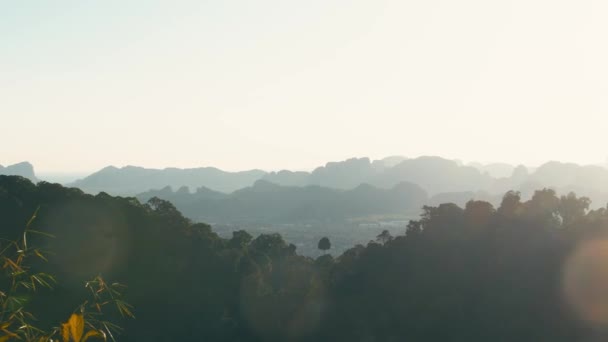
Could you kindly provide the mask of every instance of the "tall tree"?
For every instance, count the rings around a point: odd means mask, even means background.
[[[328,237],[324,237],[320,239],[318,243],[318,248],[324,252],[325,254],[331,247],[331,243]]]

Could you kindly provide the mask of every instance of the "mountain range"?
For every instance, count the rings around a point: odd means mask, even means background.
[[[603,206],[608,202],[608,169],[602,166],[573,164],[552,161],[533,169],[521,165],[517,166],[497,163],[484,165],[473,163],[466,165],[458,161],[426,156],[411,159],[398,156],[373,161],[368,158],[354,158],[337,162],[330,162],[309,172],[284,170],[276,172],[257,170],[230,172],[211,167],[183,169],[176,168],[154,169],[132,166],[120,167],[108,166],[88,176],[66,185],[79,188],[88,193],[106,192],[113,195],[132,196],[167,187],[178,189],[185,187],[192,189],[202,188],[227,195],[239,190],[254,187],[255,182],[262,181],[290,188],[313,186],[337,190],[352,190],[364,184],[380,189],[390,189],[401,183],[417,184],[427,194],[429,203],[440,203],[450,198],[460,206],[472,198],[486,200],[496,204],[500,201],[500,195],[510,190],[520,191],[524,197],[529,197],[535,190],[546,187],[553,188],[563,194],[571,191],[589,196],[594,201],[594,207]],[[24,162],[6,167],[0,167],[0,174],[19,175],[34,180],[38,180],[30,163]]]
[[[399,217],[406,215],[415,216],[428,199],[427,193],[419,185],[403,182],[398,184],[389,189],[382,189],[366,184],[362,184],[350,190],[344,190],[311,185],[300,187],[279,185],[263,180],[258,180],[251,186],[226,194],[205,188],[199,188],[192,194],[186,186],[174,191],[169,187],[146,192],[137,196],[141,203],[156,197],[172,202],[185,216],[198,222],[206,222],[215,224],[254,223],[281,223],[313,221],[317,222],[341,220],[376,215],[393,215]]]
[[[181,169],[176,168],[154,169],[132,166],[118,168],[111,165],[82,179],[68,184],[73,187],[77,187],[88,193],[97,193],[102,191],[114,195],[132,195],[152,189],[168,186],[177,187],[185,186],[193,188],[204,186],[210,187],[217,191],[226,192],[231,192],[251,185],[265,175],[265,171],[255,170],[236,172],[228,172],[212,167]]]
[[[276,172],[267,172],[260,170],[253,170],[238,172],[229,172],[210,167],[187,169],[168,168],[164,169],[152,169],[130,166],[120,168],[109,166],[84,178],[68,184],[90,193],[96,193],[102,191],[115,195],[133,195],[153,189],[158,189],[169,186],[175,189],[185,186],[193,189],[204,187],[217,191],[228,193],[253,185],[257,180],[263,180],[280,185],[289,186],[304,186],[313,185],[344,190],[353,189],[362,184],[367,184],[388,189],[402,182],[417,183],[431,195],[438,193],[489,190],[497,179],[473,166],[462,165],[457,162],[437,157],[421,157],[413,159],[402,157],[391,157],[380,160],[372,161],[368,158],[354,158],[338,162],[330,162],[309,172],[284,170]]]

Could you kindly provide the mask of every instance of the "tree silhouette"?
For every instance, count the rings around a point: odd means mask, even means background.
[[[247,245],[252,241],[252,236],[247,232],[243,230],[238,230],[240,231],[234,231],[233,234],[232,238],[230,239],[229,243],[232,248],[242,248]]]
[[[318,243],[318,248],[324,252],[325,254],[331,247],[331,243],[329,239],[330,238],[324,237],[320,239]]]
[[[381,244],[385,244],[393,240],[393,236],[391,234],[388,230],[384,230],[376,237],[376,241]]]

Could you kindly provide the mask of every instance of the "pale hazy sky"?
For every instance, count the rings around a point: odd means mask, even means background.
[[[41,171],[91,171],[109,164],[157,167],[187,167],[212,165],[231,170],[255,168],[272,169],[283,168],[308,169],[329,161],[358,156],[377,158],[395,154],[408,156],[437,155],[469,161],[525,163],[534,165],[552,159],[585,163],[605,162],[608,152],[608,5],[607,0],[457,0],[352,0],[162,1],[0,1],[0,165],[29,160]]]

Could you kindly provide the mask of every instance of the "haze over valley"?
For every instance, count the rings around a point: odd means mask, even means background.
[[[605,144],[608,122],[608,0],[435,0],[181,1],[107,0],[103,1],[0,1],[0,342],[200,342],[608,342],[608,151]]]
[[[366,243],[386,229],[396,235],[403,231],[409,220],[417,217],[425,205],[437,206],[444,203],[453,203],[463,208],[472,200],[481,200],[499,206],[505,193],[511,190],[518,191],[524,199],[530,199],[537,189],[550,188],[562,196],[572,192],[585,195],[590,198],[592,208],[606,207],[608,203],[608,169],[600,165],[579,165],[571,163],[548,162],[535,168],[498,163],[492,164],[464,163],[439,157],[424,157],[412,158],[393,156],[382,159],[356,158],[328,163],[309,172],[284,170],[269,172],[258,170],[234,172],[223,171],[214,167],[149,169],[135,166],[117,167],[109,166],[82,178],[65,184],[95,195],[101,192],[120,196],[135,197],[143,203],[152,198],[158,198],[172,202],[186,217],[196,222],[210,223],[221,236],[228,237],[235,231],[246,229],[253,234],[281,233],[287,241],[296,245],[304,255],[319,256],[316,243],[321,236],[328,236],[334,243],[333,253],[338,255],[353,245]],[[15,174],[37,181],[33,166],[25,162],[0,169],[0,174]]]

